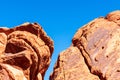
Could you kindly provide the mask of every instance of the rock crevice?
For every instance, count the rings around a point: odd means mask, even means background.
[[[44,75],[50,63],[50,59],[53,51],[53,41],[48,37],[44,31],[41,26],[36,23],[26,23],[24,24],[11,29],[7,28],[0,28],[0,68],[0,80],[42,80],[44,79]]]

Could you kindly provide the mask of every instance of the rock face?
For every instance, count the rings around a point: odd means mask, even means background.
[[[61,53],[60,54],[54,68],[54,72],[51,74],[50,79],[51,80],[120,80],[120,11],[116,11],[109,14],[104,18],[105,17],[98,18],[92,21],[83,27],[78,30],[74,36],[72,40],[72,45],[66,50]]]
[[[0,28],[0,80],[43,80],[44,75],[50,63],[50,58],[52,54],[53,50],[53,42],[46,34],[40,26],[36,23],[31,24],[29,23],[25,23],[25,24],[18,26],[12,29],[4,28]]]

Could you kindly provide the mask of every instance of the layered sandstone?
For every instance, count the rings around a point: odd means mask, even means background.
[[[53,41],[48,37],[44,31],[41,26],[36,23],[26,23],[24,24],[11,29],[7,28],[0,28],[0,80],[43,80],[44,75],[50,63],[50,58],[52,54],[53,50]]]
[[[72,40],[72,45],[66,50],[61,53],[60,54],[54,68],[54,72],[51,74],[50,79],[51,80],[120,80],[120,11],[116,11],[107,15],[105,18],[103,17],[98,18],[92,21],[78,30],[74,36]]]

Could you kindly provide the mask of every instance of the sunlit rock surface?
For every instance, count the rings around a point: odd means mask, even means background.
[[[45,73],[50,63],[50,59],[53,52],[53,41],[48,37],[44,31],[41,26],[36,23],[26,23],[11,29],[7,28],[0,28],[0,80],[43,80],[44,76]]]
[[[72,44],[69,48],[62,52],[61,52],[55,65],[54,70],[50,77],[50,80],[120,80],[120,11],[110,12],[106,17],[101,17],[94,20],[84,26],[77,31],[72,40]]]

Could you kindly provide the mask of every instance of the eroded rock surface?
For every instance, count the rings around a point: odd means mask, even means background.
[[[43,30],[41,26],[40,27],[37,23],[29,24],[31,23],[26,23],[24,24],[11,29],[5,28],[0,28],[0,80],[43,80],[44,75],[50,63],[50,58],[52,54],[53,50],[53,42],[46,34]]]
[[[76,47],[71,46],[71,47],[61,53],[58,59],[58,61],[55,66],[54,69],[55,67],[54,73],[51,75],[50,80],[98,80],[100,79],[96,76],[90,73],[90,72],[86,64],[85,64],[83,56],[81,54],[80,50]]]
[[[72,40],[72,46],[66,50],[62,52],[59,56],[58,60],[54,68],[54,72],[51,74],[50,79],[51,80],[120,80],[120,11],[116,11],[109,14],[104,18],[105,17],[98,18],[92,21],[83,27],[78,30],[74,36]]]

